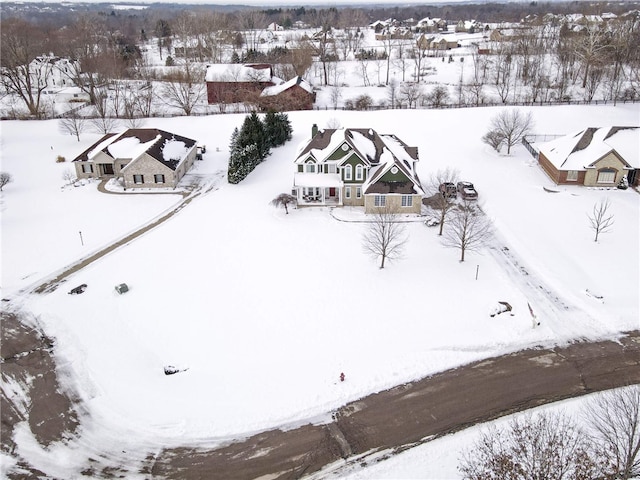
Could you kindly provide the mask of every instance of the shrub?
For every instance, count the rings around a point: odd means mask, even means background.
[[[59,154],[56,158],[56,163],[62,163],[66,162],[66,158],[64,156],[60,155]]]

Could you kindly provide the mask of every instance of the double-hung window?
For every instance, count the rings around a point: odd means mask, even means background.
[[[578,179],[578,171],[576,170],[568,170],[567,173],[566,180],[569,181],[577,181]]]
[[[155,174],[154,176],[154,180],[156,184],[164,184],[165,182],[165,176],[162,174]]]
[[[412,205],[412,201],[413,197],[410,195],[402,195],[401,202],[402,207],[411,207]]]
[[[93,173],[93,165],[89,164],[82,164],[82,172],[85,173]]]
[[[352,180],[352,166],[350,165],[346,165],[344,169],[344,178],[347,182],[348,181]]]
[[[359,165],[356,166],[356,180],[358,181],[362,181],[363,179],[363,166],[359,164]]]
[[[377,207],[384,207],[386,204],[386,196],[382,195],[375,195],[374,198],[374,206]]]
[[[134,184],[142,184],[144,183],[144,179],[143,175],[139,174],[134,174],[136,175],[133,175]]]

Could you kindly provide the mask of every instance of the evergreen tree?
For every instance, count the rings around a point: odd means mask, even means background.
[[[230,144],[230,154],[228,168],[228,182],[234,184],[240,183],[238,182],[242,180],[240,177],[241,166],[242,168],[241,161],[240,148],[238,143],[239,132],[237,126],[232,133]]]
[[[264,124],[255,112],[252,112],[249,116],[245,117],[238,139],[239,145],[244,147],[252,144],[256,146],[257,152],[257,160],[254,166],[261,162],[269,154],[270,146],[265,133]]]
[[[292,131],[291,124],[286,114],[270,111],[265,115],[264,128],[267,140],[269,143],[270,147],[276,147],[282,145],[287,141],[291,139]]]

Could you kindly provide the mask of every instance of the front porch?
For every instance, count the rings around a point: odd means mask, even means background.
[[[298,206],[340,206],[343,204],[342,197],[342,183],[338,174],[325,174],[297,173],[294,178],[294,183],[293,194],[296,195]]]

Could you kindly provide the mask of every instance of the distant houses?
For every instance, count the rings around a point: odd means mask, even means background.
[[[295,167],[293,191],[299,206],[363,206],[366,213],[374,213],[382,208],[388,207],[399,213],[420,213],[424,192],[416,172],[415,166],[418,161],[418,149],[407,145],[393,134],[379,134],[374,130],[366,128],[326,129],[320,130],[314,124],[311,138],[302,145],[294,162]]]
[[[197,155],[196,140],[162,130],[150,128],[129,129],[119,134],[109,133],[103,137],[73,160],[77,178],[121,178],[125,189],[148,188],[174,188],[192,166]]]

